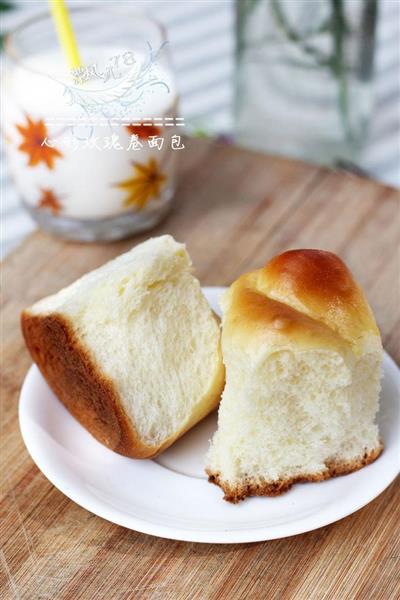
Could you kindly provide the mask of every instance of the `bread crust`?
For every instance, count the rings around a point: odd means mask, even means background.
[[[272,482],[264,481],[248,478],[235,486],[232,486],[223,481],[220,473],[206,469],[209,482],[219,486],[224,491],[224,500],[234,504],[238,503],[247,497],[254,496],[265,496],[272,497],[281,495],[289,490],[295,483],[320,482],[335,477],[352,473],[375,461],[379,457],[383,450],[383,444],[381,444],[369,452],[365,452],[363,456],[350,461],[345,461],[335,460],[325,461],[326,470],[318,473],[303,474],[289,479],[282,479]]]
[[[365,295],[342,260],[332,253],[320,250],[305,250],[290,250],[274,258],[261,269],[244,274],[233,283],[223,299],[224,324],[223,329],[223,338],[245,346],[253,345],[257,347],[268,338],[268,343],[278,348],[288,344],[300,348],[321,347],[343,352],[363,353],[365,339],[373,339],[375,344],[380,345],[380,334]]]
[[[242,360],[245,365],[251,362],[249,357],[254,357],[255,378],[269,377],[264,375],[261,366],[274,352],[287,351],[294,353],[311,350],[324,350],[336,353],[344,359],[357,360],[369,352],[381,355],[382,349],[380,335],[374,317],[363,292],[342,260],[331,252],[315,249],[298,249],[285,252],[269,261],[263,268],[244,274],[236,280],[222,298],[223,317],[222,344],[227,371],[228,393],[221,400],[226,414],[229,410],[229,402],[234,403],[236,389],[229,389],[230,370],[234,371]],[[319,472],[307,472],[304,466],[301,474],[291,478],[286,475],[275,481],[253,475],[250,466],[247,475],[229,481],[224,473],[224,469],[218,470],[218,461],[213,468],[212,452],[207,471],[209,481],[223,488],[225,500],[235,503],[249,496],[274,496],[286,492],[296,482],[319,481],[353,472],[374,461],[382,452],[382,444],[373,450],[350,461],[338,458],[334,461],[325,461],[325,468]],[[251,418],[252,407],[249,400],[248,409]],[[242,397],[247,393],[245,389],[240,391]],[[262,401],[268,407],[268,397]],[[223,446],[223,437],[217,443]],[[292,396],[294,402],[297,396],[294,392]],[[228,404],[224,406],[225,397]]]
[[[127,416],[119,399],[118,393],[112,380],[101,373],[90,353],[77,338],[73,325],[67,318],[60,314],[37,315],[25,310],[21,316],[21,325],[26,344],[31,355],[52,390],[73,416],[100,442],[115,452],[131,458],[151,458],[159,454],[190,428],[194,424],[191,420],[180,430],[157,446],[150,446],[143,443],[131,419]],[[222,365],[207,395],[206,408],[199,412],[201,418],[216,408],[219,401],[224,379],[224,373]]]

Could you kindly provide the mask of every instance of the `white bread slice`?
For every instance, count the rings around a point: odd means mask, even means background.
[[[274,258],[263,269],[242,275],[223,296],[222,346],[226,373],[226,384],[219,410],[218,427],[208,454],[206,470],[210,481],[218,484],[224,491],[226,500],[236,502],[250,495],[276,495],[287,491],[294,482],[317,481],[356,470],[378,458],[382,448],[375,419],[378,408],[382,353],[381,339],[372,312],[362,291],[343,262],[334,254],[317,250],[293,250]]]
[[[28,349],[50,386],[71,413],[101,442],[117,452],[131,457],[142,458],[155,456],[216,407],[224,384],[224,371],[221,354],[219,325],[202,292],[198,280],[191,274],[191,262],[183,244],[178,244],[169,234],[147,241],[81,278],[56,294],[38,302],[22,313],[22,328]]]

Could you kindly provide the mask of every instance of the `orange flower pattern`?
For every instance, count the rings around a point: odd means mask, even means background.
[[[51,211],[54,215],[58,215],[61,211],[63,207],[61,203],[55,194],[52,189],[46,188],[42,188],[41,192],[42,192],[41,198],[39,199],[38,208],[47,210]]]
[[[35,122],[26,114],[27,124],[25,125],[16,125],[17,129],[23,138],[23,142],[17,148],[22,152],[27,153],[29,157],[28,166],[33,167],[41,163],[45,163],[49,169],[53,169],[55,159],[63,156],[59,150],[44,143],[44,142],[48,136],[47,128],[43,120],[41,119]]]
[[[157,126],[149,123],[148,126],[142,122],[138,125],[131,124],[126,126],[126,128],[130,135],[137,135],[139,139],[146,140],[153,136],[159,136],[162,130]]]
[[[154,158],[150,158],[146,165],[137,163],[133,164],[134,170],[134,176],[115,185],[128,193],[123,203],[124,207],[135,207],[139,210],[146,206],[150,199],[158,197],[163,186],[166,180],[166,175],[160,169]]]

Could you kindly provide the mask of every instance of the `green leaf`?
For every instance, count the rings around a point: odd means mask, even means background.
[[[1,0],[0,1],[0,12],[7,11],[11,10],[15,8],[15,6],[13,3]]]
[[[0,13],[12,10],[16,7],[15,6],[12,2],[8,2],[3,0],[0,0]],[[4,41],[5,35],[3,32],[1,35],[0,33],[0,52],[2,52],[3,48]]]

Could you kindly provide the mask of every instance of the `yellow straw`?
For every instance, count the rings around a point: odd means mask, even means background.
[[[70,69],[79,68],[82,64],[74,32],[68,10],[63,0],[49,0],[52,14],[61,46],[65,54]]]

